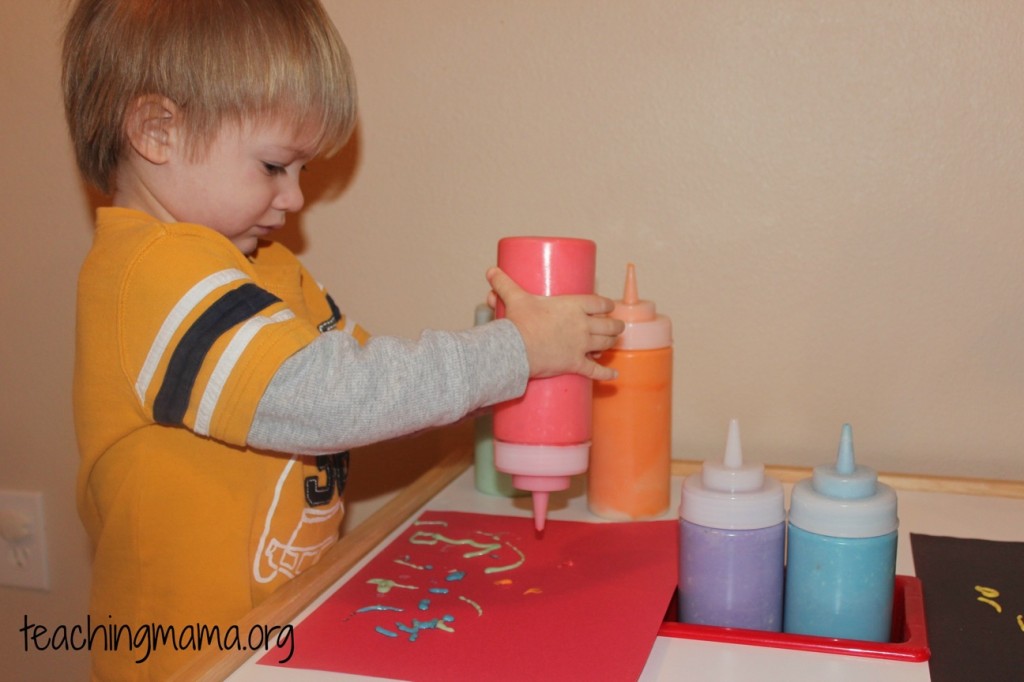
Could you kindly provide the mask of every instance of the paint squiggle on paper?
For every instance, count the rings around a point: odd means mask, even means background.
[[[377,605],[372,605],[360,608],[356,610],[356,613],[363,613],[377,611],[391,611],[400,612],[405,609],[393,606],[381,605]]]
[[[475,608],[479,616],[483,616],[483,610],[481,606],[475,601],[464,596],[459,595],[459,599],[469,604]]]
[[[485,575],[509,570],[513,570],[521,566],[525,561],[525,554],[517,547],[505,541],[504,544],[515,552],[519,557],[518,561],[510,565],[498,567],[489,567],[484,570]],[[476,531],[480,534],[499,540],[498,536],[493,534]]]
[[[408,567],[417,570],[430,570],[434,567],[431,565],[419,565],[412,563],[410,558],[407,554],[405,557],[399,559],[395,559],[394,563]]]
[[[465,552],[462,556],[468,559],[475,558],[501,549],[501,543],[481,543],[468,539],[453,539],[437,533],[422,531],[418,531],[409,538],[410,544],[427,545],[435,545],[439,542],[442,542],[453,545],[467,545],[478,548],[474,551]]]
[[[375,578],[367,581],[368,584],[373,584],[377,585],[377,594],[385,594],[391,591],[391,589],[396,588],[414,590],[419,589],[416,586],[400,584],[390,579]]]
[[[427,545],[435,545],[441,542],[452,545],[467,545],[477,549],[463,553],[463,558],[470,559],[494,553],[501,549],[503,544],[511,549],[519,556],[519,560],[506,566],[492,566],[484,569],[484,573],[488,574],[516,569],[525,562],[525,556],[521,550],[509,543],[502,543],[498,537],[492,534],[477,532],[481,534],[494,539],[496,542],[483,543],[468,539],[453,539],[438,533],[418,531],[409,538],[410,544]]]
[[[347,622],[358,615],[362,613],[388,611],[401,612],[405,610],[399,607],[380,604],[373,604],[357,609],[346,616],[341,622]]]
[[[511,571],[520,567],[525,563],[525,554],[517,547],[506,541],[499,535],[478,530],[472,532],[472,538],[453,538],[441,532],[416,529],[408,540],[409,544],[425,546],[449,545],[464,548],[460,556],[464,559],[471,560],[486,557],[496,563],[501,560],[500,554],[506,546],[518,556],[513,563],[485,566],[482,573],[489,574]],[[424,630],[438,630],[453,633],[454,616],[447,614],[442,617],[421,620],[413,618],[410,623],[395,622],[394,629],[378,625],[375,629],[377,633],[390,638],[398,638],[405,634],[408,642],[415,642]],[[396,589],[413,590],[424,589],[432,595],[447,595],[451,593],[449,587],[437,586],[442,576],[437,576],[424,585],[404,584],[385,578],[374,578],[366,582],[376,586],[376,594],[386,594]],[[433,571],[436,566],[429,564],[417,564],[409,553],[393,560],[395,564],[418,571]],[[452,568],[443,575],[443,583],[451,584],[466,579],[466,570]],[[374,611],[402,611],[406,609],[382,604],[372,604],[359,609],[349,616]],[[452,594],[461,601],[469,605],[482,617],[484,610],[480,603],[468,596]],[[421,612],[432,611],[436,608],[431,598],[421,598],[416,605]],[[414,522],[415,526],[440,526],[439,531],[450,524],[445,521],[421,521]],[[506,589],[514,585],[512,580],[505,578],[494,581],[493,585]],[[535,587],[525,590],[524,595],[542,593],[541,589]]]
[[[408,634],[410,643],[416,641],[420,632],[424,630],[437,629],[448,632],[454,632],[454,629],[446,624],[454,621],[454,617],[450,615],[446,615],[442,618],[437,618],[426,621],[420,621],[413,618],[411,626],[400,623],[396,623],[397,629]]]

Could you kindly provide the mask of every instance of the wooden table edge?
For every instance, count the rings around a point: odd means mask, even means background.
[[[944,493],[1024,499],[1024,481],[1014,480],[950,477],[880,472],[879,480],[898,490],[923,492]],[[765,466],[766,473],[785,483],[794,483],[811,475],[811,467]],[[702,462],[686,460],[672,460],[672,476],[686,476],[699,472]]]

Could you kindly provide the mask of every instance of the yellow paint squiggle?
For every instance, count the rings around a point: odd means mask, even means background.
[[[998,590],[992,588],[978,585],[980,586],[975,586],[975,590],[981,595],[977,599],[977,601],[988,604],[994,608],[997,613],[1002,613],[1002,606],[994,600],[1000,596],[1000,594]]]
[[[396,588],[415,590],[419,587],[408,585],[403,585],[389,579],[374,578],[367,581],[368,584],[373,584],[377,585],[377,594],[383,594],[388,593],[391,589]]]
[[[481,617],[483,613],[482,607],[478,603],[473,600],[461,595],[460,594],[459,599],[469,604],[475,608],[478,613]]]
[[[438,533],[432,533],[424,531],[418,531],[410,537],[409,542],[413,544],[426,545],[435,545],[440,542],[455,545],[467,545],[476,549],[462,554],[464,558],[471,559],[486,555],[501,549],[502,545],[501,541],[482,543],[469,539],[453,539]],[[505,566],[494,566],[486,568],[484,572],[488,574],[515,569],[522,565],[525,560],[525,555],[516,547],[508,543],[503,543],[519,555],[519,561]],[[496,536],[491,536],[497,540]]]

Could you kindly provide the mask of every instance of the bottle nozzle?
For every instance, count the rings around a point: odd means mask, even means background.
[[[535,529],[539,532],[543,532],[545,525],[549,499],[549,493],[546,491],[535,491],[532,493],[533,501],[533,508]]]
[[[840,499],[857,499],[871,497],[876,491],[877,473],[872,468],[856,465],[852,437],[852,428],[850,424],[844,424],[842,428],[840,442],[834,466],[826,465],[815,467],[812,478],[812,485],[815,490],[825,496]]]
[[[730,420],[724,459],[724,466],[730,469],[737,469],[741,467],[743,463],[740,435],[738,420],[734,418]]]
[[[633,263],[628,263],[624,288],[623,298],[623,302],[628,305],[634,305],[640,301],[637,284],[635,266]]]
[[[738,420],[734,418],[730,420],[726,449],[722,463],[708,461],[704,462],[702,469],[702,479],[705,487],[714,490],[726,492],[741,492],[759,489],[764,483],[764,469],[763,464],[744,464],[742,453]]]
[[[638,291],[636,269],[634,263],[628,263],[627,266],[623,297],[620,301],[617,301],[611,316],[629,323],[653,321],[656,317],[656,308],[653,301],[640,299]]]
[[[852,439],[852,429],[850,424],[844,424],[842,428],[839,448],[837,453],[836,466],[836,471],[841,475],[850,475],[854,473],[856,469]]]

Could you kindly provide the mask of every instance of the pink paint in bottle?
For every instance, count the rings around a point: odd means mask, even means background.
[[[567,374],[554,377],[530,379],[523,397],[497,405],[494,414],[494,451],[496,469],[512,475],[512,482],[515,487],[532,493],[535,528],[543,531],[547,512],[549,493],[569,488],[572,476],[586,472],[590,448],[592,389],[591,380],[579,375]],[[593,294],[594,290],[596,255],[596,243],[586,239],[541,237],[512,237],[499,240],[497,265],[527,292],[537,295]],[[504,317],[504,307],[499,299],[496,316]]]

